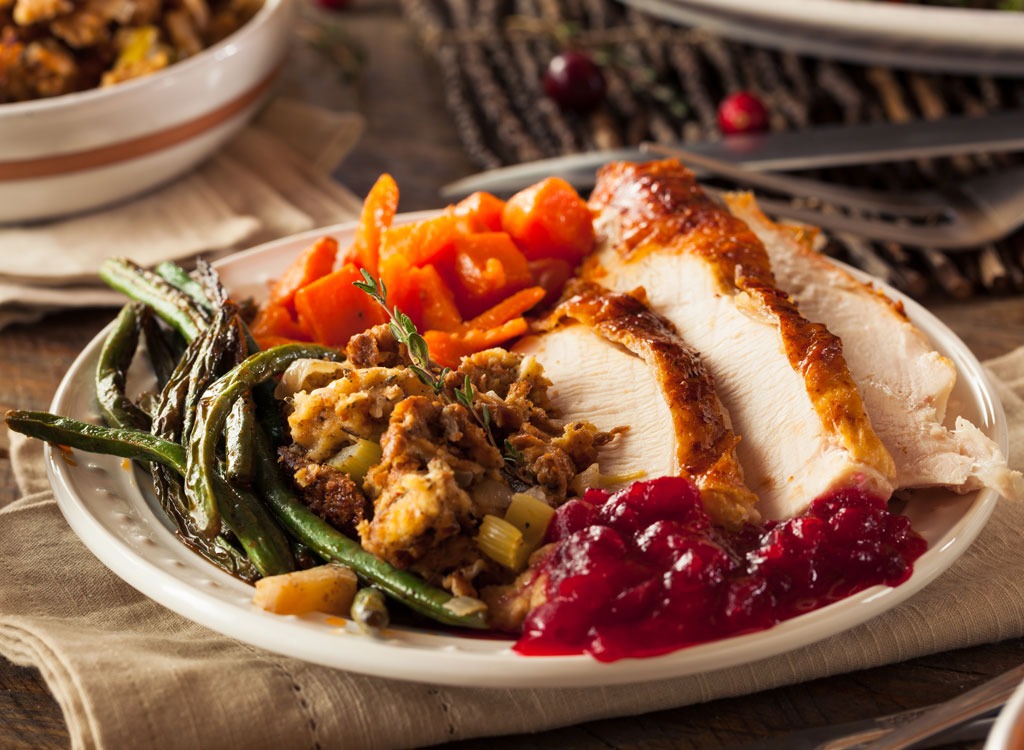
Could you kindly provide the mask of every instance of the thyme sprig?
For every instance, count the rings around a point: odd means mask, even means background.
[[[442,368],[430,358],[427,342],[418,331],[413,321],[396,306],[392,309],[387,306],[387,288],[383,281],[375,278],[365,269],[360,270],[365,281],[357,281],[352,284],[368,295],[383,308],[389,317],[389,327],[395,339],[406,347],[411,361],[410,368],[424,384],[432,388],[439,395],[445,394],[445,379],[451,368]]]
[[[391,309],[387,303],[387,289],[383,280],[377,279],[366,269],[360,269],[364,281],[357,281],[352,284],[371,297],[389,315],[389,327],[395,339],[406,347],[411,361],[410,368],[425,385],[432,388],[438,396],[452,404],[451,398],[446,388],[446,378],[451,372],[450,368],[442,367],[431,359],[427,342],[418,331],[414,322],[396,306]],[[490,444],[501,453],[503,460],[514,467],[519,465],[523,456],[506,437],[503,450],[499,448],[491,427],[492,421],[489,406],[477,398],[477,392],[467,374],[461,387],[453,389],[456,402],[462,405],[482,427]]]

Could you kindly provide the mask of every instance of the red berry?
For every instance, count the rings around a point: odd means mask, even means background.
[[[601,69],[586,53],[567,51],[557,55],[551,59],[543,77],[543,86],[545,94],[552,99],[563,109],[584,113],[593,110],[603,101],[606,90],[606,81]]]
[[[741,91],[732,94],[723,99],[718,108],[718,121],[720,130],[724,134],[759,133],[768,130],[768,113],[766,107],[758,97],[749,92]]]
[[[351,0],[314,0],[318,5],[326,10],[337,11],[343,10],[351,5]]]

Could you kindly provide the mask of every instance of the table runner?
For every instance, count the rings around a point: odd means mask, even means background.
[[[482,169],[585,150],[637,144],[645,140],[667,143],[719,139],[716,106],[727,94],[740,90],[754,92],[767,106],[772,131],[800,130],[812,126],[885,121],[907,122],[953,115],[978,115],[1024,107],[1024,79],[927,73],[812,58],[731,41],[699,29],[683,28],[632,9],[615,0],[544,1],[401,0],[403,11],[418,31],[425,53],[432,57],[443,78],[448,109],[465,150]],[[866,271],[916,298],[937,294],[957,298],[1024,291],[1024,231],[1006,241],[967,252],[945,253],[832,235],[826,252]],[[1022,161],[1020,156],[995,154],[814,171],[806,176],[867,187],[908,190],[948,183]],[[608,83],[604,105],[586,116],[562,111],[542,93],[542,74],[552,55],[569,48],[584,51],[601,65]]]
[[[74,748],[291,748],[394,748],[423,746],[461,738],[537,731],[599,718],[636,714],[733,696],[963,647],[1024,636],[1024,559],[1019,552],[1020,529],[1024,527],[1024,503],[999,501],[989,524],[961,559],[929,586],[900,606],[856,628],[791,653],[703,675],[626,686],[571,689],[488,689],[445,687],[374,678],[321,667],[268,653],[205,629],[142,596],[101,565],[78,540],[60,514],[44,475],[40,443],[11,435],[12,461],[23,497],[0,510],[0,651],[15,663],[38,667],[64,713]],[[1010,423],[1011,465],[1024,469],[1024,347],[986,364]]]

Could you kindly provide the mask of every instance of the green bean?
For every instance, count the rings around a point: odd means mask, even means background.
[[[175,525],[177,537],[192,550],[226,572],[244,581],[252,583],[263,576],[243,550],[236,546],[223,534],[208,540],[196,533],[188,513],[183,481],[180,476],[162,466],[155,466],[152,472],[154,491],[168,515]]]
[[[70,418],[42,412],[14,410],[6,412],[5,422],[11,430],[52,443],[91,452],[118,456],[143,461],[156,461],[180,473],[186,470],[185,450],[182,446],[155,436],[150,433],[131,429],[104,427],[83,422]]]
[[[100,264],[99,273],[102,280],[113,288],[125,294],[130,298],[148,305],[156,314],[181,333],[187,342],[196,338],[207,322],[205,313],[194,302],[191,298],[157,275],[126,259],[107,259]]]
[[[141,324],[141,330],[149,360],[157,380],[158,386],[162,389],[167,383],[184,353],[185,346],[181,337],[177,332],[170,329],[163,329],[155,316],[146,308],[147,314],[142,317]]]
[[[125,393],[126,374],[138,346],[141,318],[145,309],[140,303],[131,303],[122,308],[101,348],[95,374],[95,386],[97,401],[105,422],[111,427],[149,430],[151,417],[137,406]]]
[[[190,297],[196,305],[213,315],[214,309],[201,284],[194,279],[183,269],[172,261],[166,261],[159,264],[153,269],[155,273],[176,288]]]
[[[390,619],[383,593],[375,587],[364,587],[357,591],[351,606],[351,617],[363,631],[370,634],[377,635],[388,626]]]
[[[225,425],[225,476],[233,483],[238,484],[251,485],[254,475],[253,456],[253,432],[255,421],[255,407],[251,393],[246,393],[237,399],[232,406]]]
[[[285,528],[294,536],[324,559],[340,562],[351,568],[362,578],[413,610],[442,623],[474,629],[483,629],[487,626],[485,612],[459,615],[447,607],[453,598],[448,592],[432,586],[417,575],[396,568],[362,548],[358,542],[348,537],[315,514],[299,501],[285,482],[271,453],[268,439],[258,425],[255,432],[257,456],[256,465],[258,490]]]
[[[309,344],[287,344],[252,355],[213,384],[199,400],[192,434],[186,437],[187,471],[185,476],[186,488],[190,498],[192,516],[198,528],[212,534],[217,530],[216,491],[211,481],[216,467],[216,450],[222,435],[225,421],[236,398],[282,370],[297,359],[315,357],[340,358],[339,352],[330,348]]]
[[[153,432],[163,438],[180,442],[191,421],[190,413],[195,409],[194,398],[218,377],[224,365],[214,341],[231,320],[225,315],[219,315],[187,348],[161,392],[154,413]],[[189,501],[181,477],[156,467],[153,473],[155,493],[164,510],[176,525],[179,538],[199,554],[233,575],[250,582],[259,578],[261,573],[242,549],[237,547],[222,533],[210,536],[199,532],[189,512]],[[242,534],[247,533],[244,524],[237,524]]]
[[[290,541],[275,518],[255,495],[232,485],[215,471],[211,478],[216,491],[217,509],[225,524],[236,537],[254,566],[264,575],[274,575],[294,571],[295,564]]]

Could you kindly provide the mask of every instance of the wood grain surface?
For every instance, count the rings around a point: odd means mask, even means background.
[[[599,748],[647,749],[719,748],[808,727],[839,723],[915,708],[953,696],[1024,660],[1024,639],[947,653],[737,698],[628,718],[592,722],[536,735],[458,742],[451,746],[463,750],[518,748]],[[335,71],[312,49],[299,44],[293,55],[288,90],[315,103],[361,111],[368,120],[367,134],[336,172],[338,179],[362,196],[382,170],[392,173],[402,190],[400,211],[438,206],[437,190],[442,184],[473,171],[446,116],[440,81],[418,48],[395,3],[360,3],[343,15],[345,35],[362,43],[367,55],[357,86],[341,85]],[[113,316],[112,309],[56,313],[35,324],[0,330],[0,408],[46,409],[60,379],[78,352]],[[37,750],[68,747],[68,736],[61,712],[38,672],[0,659],[0,749]],[[1024,342],[1024,302],[1019,298],[989,298],[961,304],[929,299],[928,306],[983,359],[1004,353]],[[0,506],[17,497],[4,433],[0,441]],[[980,742],[956,747],[982,747]]]

